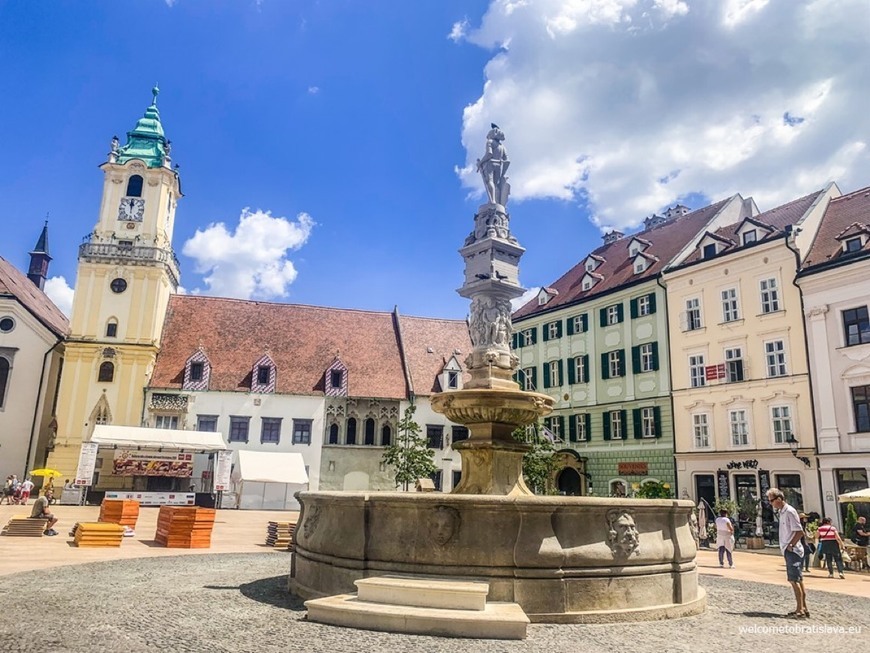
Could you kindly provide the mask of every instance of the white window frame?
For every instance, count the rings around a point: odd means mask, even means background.
[[[582,289],[585,291],[591,289],[592,285],[591,279],[587,278],[584,280],[582,284]]]
[[[560,423],[558,416],[547,417],[545,426],[557,440],[561,440],[562,438]]]
[[[609,326],[619,324],[619,314],[618,305],[614,304],[606,308],[606,325]]]
[[[597,263],[594,259],[591,259],[587,260],[584,267],[587,272],[594,272],[597,267]]]
[[[761,312],[763,314],[776,312],[780,310],[780,302],[778,281],[776,277],[759,280],[759,285]]]
[[[575,373],[575,383],[584,383],[586,376],[585,371],[586,373],[585,365],[586,357],[582,355],[574,357],[573,361]]]
[[[162,429],[169,429],[176,430],[178,429],[179,417],[175,415],[156,414],[155,417],[155,428]]]
[[[649,295],[643,295],[637,299],[637,313],[639,317],[646,316],[650,314],[651,310],[651,303]]]
[[[561,386],[561,381],[559,373],[559,360],[554,360],[547,363],[549,369],[550,387],[557,388]]]
[[[757,232],[754,228],[746,231],[742,235],[742,244],[745,245],[757,242]]]
[[[623,440],[623,430],[624,426],[622,422],[622,412],[619,410],[610,411],[609,417],[610,423],[610,432],[611,440]]]
[[[720,297],[722,305],[723,322],[732,322],[740,319],[740,310],[737,290],[736,286],[720,291]]]
[[[690,376],[690,387],[694,388],[706,386],[706,373],[705,354],[693,354],[688,357],[688,361]]]
[[[764,346],[767,377],[772,378],[787,376],[788,374],[787,361],[785,349],[785,341],[781,339],[775,340],[765,341]]]
[[[608,362],[609,378],[618,378],[622,376],[620,365],[620,358],[619,354],[620,350],[615,350],[608,353]]]
[[[524,329],[521,333],[523,340],[523,346],[530,346],[533,344],[532,337],[532,333],[533,333],[532,329]]]
[[[707,449],[711,447],[710,436],[710,421],[708,413],[694,413],[692,416],[693,439],[694,449]]]
[[[655,417],[655,411],[654,407],[645,407],[641,409],[641,416],[642,434],[643,438],[656,438]]]
[[[792,409],[790,404],[770,406],[771,429],[772,440],[774,444],[781,445],[787,445],[789,439],[794,438],[794,423]]]
[[[703,327],[703,323],[702,319],[701,310],[700,298],[696,297],[687,298],[685,303],[686,309],[686,321],[687,331],[691,331],[699,329]]]
[[[725,349],[724,353],[726,372],[726,382],[731,383],[745,381],[747,378],[747,374],[745,362],[743,355],[743,349],[741,345],[737,347],[730,347]],[[737,361],[741,362],[742,379],[732,379],[730,363],[738,362]]]
[[[533,384],[533,367],[522,368],[523,383],[523,387],[525,391],[535,391]]]
[[[579,315],[572,318],[573,324],[573,334],[584,333],[582,315]]]
[[[728,414],[729,420],[729,430],[731,447],[744,447],[749,446],[749,430],[748,411],[744,408],[730,409]],[[736,419],[741,416],[743,419]]]
[[[577,442],[584,442],[588,440],[588,435],[586,432],[586,427],[585,414],[577,414],[572,417],[575,421],[575,431],[577,435]]]
[[[559,322],[555,321],[547,324],[548,334],[548,339],[553,340],[558,338],[559,330]]]
[[[634,274],[640,274],[646,270],[646,261],[642,258],[638,258],[634,264]]]
[[[653,358],[653,347],[652,343],[648,343],[640,345],[639,352],[640,372],[649,372],[654,371]]]

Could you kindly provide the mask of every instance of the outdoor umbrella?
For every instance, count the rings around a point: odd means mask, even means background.
[[[700,539],[704,540],[708,539],[707,532],[707,521],[706,506],[703,500],[701,500],[698,505],[698,519]]]
[[[56,470],[48,468],[39,468],[41,469],[32,470],[30,473],[31,476],[40,476],[50,478],[57,478],[62,476],[62,473]]]
[[[870,502],[870,488],[863,489],[839,495],[838,500],[842,503],[853,503]]]

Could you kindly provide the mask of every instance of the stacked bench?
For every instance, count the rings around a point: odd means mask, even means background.
[[[215,519],[215,510],[211,508],[162,506],[158,515],[157,532],[155,538],[157,543],[168,548],[210,548],[212,531]]]
[[[139,514],[139,502],[134,500],[126,500],[104,499],[101,505],[100,513],[98,521],[118,524],[135,529]]]
[[[74,529],[74,542],[77,547],[120,547],[123,538],[125,527],[121,525],[113,523],[97,522],[78,522]]]
[[[296,525],[296,522],[285,522],[269,521],[267,529],[266,545],[277,548],[285,548],[291,551],[292,540]]]
[[[8,536],[35,537],[42,537],[47,524],[47,520],[30,518],[26,516],[13,516],[0,533],[0,534]]]

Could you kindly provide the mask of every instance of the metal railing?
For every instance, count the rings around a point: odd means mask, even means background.
[[[85,242],[79,246],[79,259],[95,262],[108,262],[131,265],[142,265],[152,263],[161,263],[165,265],[177,287],[179,279],[179,264],[177,258],[171,248],[166,249],[158,247],[130,245],[115,243],[101,243]]]

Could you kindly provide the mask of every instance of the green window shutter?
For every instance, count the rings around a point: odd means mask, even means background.
[[[559,358],[558,363],[558,386],[561,387],[564,383],[564,369],[563,360]]]
[[[652,366],[653,370],[658,370],[659,368],[658,345],[657,341],[652,343]]]
[[[606,307],[601,309],[600,310],[600,326],[603,327],[607,326],[607,311]]]
[[[617,305],[617,320],[620,324],[624,319],[624,315],[623,311],[624,307],[622,303],[621,303]]]
[[[641,418],[641,409],[632,409],[633,429],[634,439],[642,439],[643,435],[642,431]]]
[[[610,378],[609,376],[608,353],[601,353],[601,375],[602,379],[606,380]]]
[[[537,344],[537,327],[531,327],[531,338],[532,344]]]
[[[545,323],[542,327],[542,339],[545,343],[549,340],[549,324]]]
[[[559,426],[559,438],[563,440],[565,439],[565,426],[564,422],[565,418],[564,415],[560,415],[557,417]]]
[[[631,319],[636,319],[638,316],[638,299],[634,298],[630,300],[630,313]]]
[[[577,382],[576,375],[576,368],[575,359],[569,359],[568,370],[568,384],[571,385],[575,384]]]
[[[626,375],[625,358],[625,350],[618,350],[619,375],[619,376],[623,377]]]
[[[556,324],[556,337],[561,339],[562,335],[562,320],[560,319]]]
[[[590,375],[589,362],[589,358],[588,354],[583,356],[584,361],[583,372],[583,378],[582,383],[588,383]]]
[[[622,439],[627,439],[627,410],[621,410],[620,413],[621,413],[622,435]]]
[[[651,293],[649,296],[649,308],[650,314],[654,314],[656,311],[656,297],[655,293]]]
[[[576,414],[569,417],[569,442],[577,442]]]
[[[532,388],[536,391],[538,387],[537,382],[537,368],[536,366],[531,368],[531,378]]]
[[[585,313],[581,316],[581,325],[584,332],[588,331],[588,315],[589,314]]]
[[[605,411],[602,415],[603,437],[604,441],[608,441],[611,439],[610,426],[610,413]]]
[[[514,380],[522,389],[523,385],[521,381],[521,375],[520,370],[518,370],[514,373],[513,378]]]
[[[631,347],[632,357],[632,368],[634,374],[639,374],[641,371],[640,348],[640,345]]]
[[[591,416],[588,412],[584,415],[585,431],[585,441],[591,440]]]
[[[574,318],[572,317],[568,317],[567,320],[567,325],[566,329],[568,337],[569,336],[574,335]]]
[[[519,334],[520,333],[516,332],[512,334],[512,349],[515,350],[519,348]]]
[[[654,418],[655,438],[662,438],[661,417],[661,409],[657,405],[654,409]]]
[[[543,367],[543,387],[547,388],[551,387],[552,383],[552,379],[550,377],[550,367],[548,362],[544,362]]]

